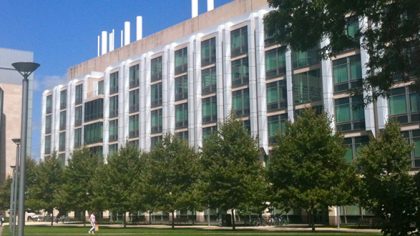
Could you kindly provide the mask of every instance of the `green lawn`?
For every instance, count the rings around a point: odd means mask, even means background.
[[[221,235],[237,235],[256,236],[260,235],[265,236],[279,235],[296,236],[302,235],[309,236],[311,235],[324,236],[378,236],[378,233],[345,233],[323,232],[309,233],[311,232],[274,232],[251,230],[238,230],[234,231],[230,230],[216,230],[194,229],[161,229],[139,228],[129,228],[125,229],[119,228],[110,228],[103,227],[95,235],[119,236],[130,235],[142,235],[165,236],[187,236],[212,235],[216,236]],[[25,229],[25,236],[44,236],[48,235],[63,236],[75,236],[88,235],[88,227],[66,227],[28,226]],[[3,232],[2,236],[9,236],[9,227],[3,227]]]

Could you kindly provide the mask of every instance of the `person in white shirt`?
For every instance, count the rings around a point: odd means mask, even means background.
[[[90,234],[95,234],[96,220],[94,213],[92,212],[90,215],[89,219],[90,221],[91,226],[92,226],[88,232]]]

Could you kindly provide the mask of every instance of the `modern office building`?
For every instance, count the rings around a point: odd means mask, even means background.
[[[389,98],[380,98],[375,105],[370,104],[363,108],[363,96],[352,96],[349,90],[362,85],[362,78],[366,76],[368,56],[363,48],[347,49],[331,60],[323,60],[312,50],[305,52],[292,51],[287,46],[275,44],[264,28],[264,15],[270,10],[265,0],[237,0],[201,14],[190,19],[144,38],[131,43],[126,41],[122,47],[114,50],[114,31],[110,36],[109,52],[102,33],[102,53],[99,53],[99,37],[97,57],[70,68],[68,74],[68,82],[43,92],[41,152],[42,158],[56,151],[64,161],[71,157],[72,150],[85,146],[105,157],[128,143],[147,151],[167,133],[172,133],[188,141],[191,146],[200,147],[206,136],[217,128],[217,124],[233,113],[237,116],[258,140],[260,146],[268,154],[276,132],[283,131],[286,120],[293,121],[302,109],[312,107],[324,111],[333,116],[335,130],[343,133],[348,147],[346,158],[352,160],[358,148],[368,141],[368,134],[375,134],[376,129],[382,129],[389,118],[398,119],[402,125],[402,132],[416,147],[412,154],[412,168],[420,168],[420,156],[419,95],[410,89],[407,82],[395,85]],[[352,34],[366,23],[364,19],[353,18],[348,20],[348,33]]]
[[[0,48],[0,182],[4,181],[6,177],[12,174],[12,169],[10,166],[16,166],[16,144],[11,140],[15,138],[20,138],[21,124],[22,87],[22,83],[23,77],[16,71],[12,68],[12,63],[17,62],[33,62],[33,53],[28,51]],[[29,101],[28,126],[27,153],[30,153],[32,136],[31,128],[32,112],[32,88],[33,74],[29,78]]]

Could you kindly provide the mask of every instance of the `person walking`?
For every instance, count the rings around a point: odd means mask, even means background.
[[[93,212],[91,212],[89,219],[91,226],[90,230],[87,232],[90,234],[95,234],[96,224],[96,218]]]

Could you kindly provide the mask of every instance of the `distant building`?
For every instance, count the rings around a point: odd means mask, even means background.
[[[16,71],[13,68],[11,64],[15,62],[33,62],[33,53],[31,52],[11,49],[0,48],[0,182],[3,182],[8,175],[11,175],[12,171],[10,167],[16,165],[16,144],[11,140],[15,138],[20,138],[22,94],[22,81],[23,77]],[[29,78],[29,101],[28,126],[27,153],[30,153],[32,136],[31,128],[32,112],[32,86],[33,74]]]

